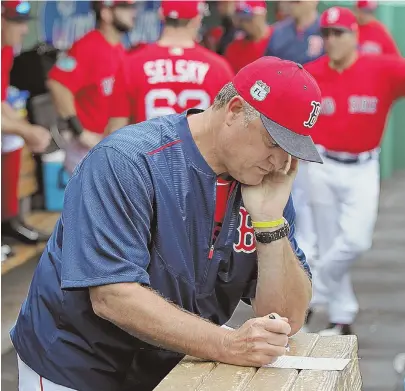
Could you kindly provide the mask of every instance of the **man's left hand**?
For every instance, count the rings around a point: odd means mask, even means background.
[[[298,159],[290,157],[285,167],[278,171],[272,172],[265,176],[259,185],[251,186],[242,185],[242,194],[244,205],[251,217],[253,221],[272,221],[281,218],[292,189],[293,182],[296,176],[298,168]]]

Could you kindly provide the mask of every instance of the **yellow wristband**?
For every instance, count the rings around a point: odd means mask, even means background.
[[[272,221],[256,222],[252,221],[253,228],[274,228],[283,225],[284,225],[285,220],[283,218],[276,220]]]

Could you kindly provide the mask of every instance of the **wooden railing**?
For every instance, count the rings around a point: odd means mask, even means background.
[[[301,370],[293,369],[241,367],[213,362],[209,362],[187,356],[171,371],[155,389],[157,391],[276,391],[361,391],[362,384],[357,355],[357,338],[353,336],[321,337],[316,334],[309,334],[299,333],[290,339],[291,350],[288,355],[327,358],[345,358],[351,360],[342,371],[328,370]]]

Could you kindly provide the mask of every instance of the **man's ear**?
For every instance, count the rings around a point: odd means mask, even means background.
[[[240,117],[240,115],[243,115],[243,99],[239,96],[234,96],[228,103],[225,108],[226,112],[225,117],[225,121],[228,126],[231,126],[232,123]]]

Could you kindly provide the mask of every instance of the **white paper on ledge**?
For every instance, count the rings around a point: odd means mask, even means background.
[[[344,369],[351,360],[349,359],[325,358],[308,357],[300,356],[280,356],[275,362],[271,364],[265,365],[265,367],[276,368],[290,369],[309,370],[323,370],[340,371]]]
[[[344,369],[351,360],[349,359],[326,358],[322,358],[299,356],[281,356],[272,364],[265,365],[264,367],[275,368],[287,369],[308,370],[329,370],[333,371],[335,370],[340,371]],[[230,330],[235,330],[227,325],[222,325],[221,327]]]

